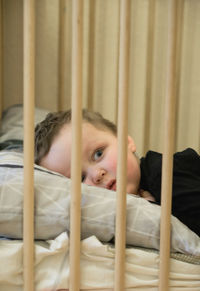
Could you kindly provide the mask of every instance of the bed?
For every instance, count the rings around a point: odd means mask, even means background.
[[[6,48],[0,56],[5,63],[4,69],[4,102],[0,104],[5,110],[2,115],[0,133],[0,263],[0,291],[32,291],[79,290],[79,270],[71,267],[70,262],[70,213],[71,189],[72,181],[63,176],[36,165],[33,170],[34,178],[34,239],[33,244],[35,256],[34,261],[26,256],[31,249],[25,240],[28,230],[23,233],[23,219],[26,213],[33,208],[24,207],[23,202],[28,195],[23,189],[24,181],[23,171],[26,158],[22,150],[22,144],[29,135],[29,131],[33,133],[31,125],[33,115],[34,79],[35,74],[33,62],[35,53],[34,48],[34,1],[26,0],[24,14],[25,29],[24,64],[24,104],[12,105],[22,100],[21,80],[22,74],[17,58],[17,70],[14,75],[18,81],[17,86],[9,74],[12,70],[9,53],[12,52],[12,39],[17,35],[17,42],[22,34],[10,34],[8,22],[12,20],[13,11],[17,11],[19,19],[22,13],[22,1],[0,1],[6,25],[0,30],[6,31],[4,38]],[[126,248],[125,253],[124,288],[116,285],[114,281],[116,277],[116,258],[118,254],[115,243],[116,215],[116,192],[81,184],[81,219],[80,290],[130,290],[157,291],[159,284],[161,254],[160,247],[160,229],[161,207],[134,195],[127,195],[126,206],[127,221],[125,227]],[[58,4],[52,0],[47,1],[36,1],[39,23],[42,17],[50,26],[49,31],[43,31],[44,26],[37,25],[37,32],[44,33],[39,42],[45,37],[51,39],[51,31],[55,32],[56,38],[43,52],[46,58],[46,64],[41,62],[41,52],[37,46],[36,50],[37,69],[36,80],[37,105],[46,104],[46,106],[35,107],[35,124],[45,117],[50,108],[65,109],[71,105],[70,101],[66,100],[71,93],[69,85],[71,71],[64,64],[70,64],[71,52],[66,38],[72,5],[71,1],[60,0]],[[125,85],[125,89],[117,93],[120,95],[127,95],[127,67],[120,69],[121,75],[117,76],[118,64],[118,39],[111,45],[113,33],[109,30],[108,37],[111,41],[107,47],[112,47],[107,55],[104,51],[105,47],[99,41],[97,32],[102,28],[99,19],[104,19],[104,12],[115,10],[116,15],[120,14],[115,1],[95,1],[84,1],[84,14],[89,15],[88,26],[88,56],[83,53],[88,80],[84,74],[85,81],[84,94],[89,96],[85,103],[88,108],[102,109],[101,99],[106,97],[104,109],[108,116],[116,120],[117,111],[124,112],[124,99],[116,101],[116,83]],[[171,227],[168,231],[171,235],[169,267],[169,290],[167,285],[160,289],[173,291],[180,290],[200,290],[200,238],[176,218],[170,215]],[[154,35],[152,27],[155,19],[155,7],[160,5],[160,1],[139,1],[134,1],[132,12],[136,19],[137,11],[146,12],[145,22],[148,18],[148,32],[143,27],[148,39],[148,47],[144,54],[147,62],[144,87],[144,79],[134,82],[134,87],[130,86],[135,97],[137,84],[139,93],[142,85],[145,97],[143,114],[135,114],[141,111],[135,106],[129,106],[136,118],[132,120],[138,123],[137,133],[140,141],[140,129],[144,128],[143,149],[150,145],[150,112],[149,96],[157,95],[156,107],[160,107],[160,92],[154,92],[152,67]],[[79,69],[76,77],[72,74],[72,108],[76,94],[80,98],[81,68],[81,43],[79,38],[77,58],[73,56],[73,62]],[[96,65],[104,67],[109,58],[114,60],[114,71],[106,71],[105,77],[101,70],[96,71]],[[53,24],[54,11],[59,12],[59,36]],[[105,58],[94,57],[96,36],[98,46]],[[167,61],[171,64],[171,78],[175,77],[175,57]],[[134,75],[140,75],[141,64],[133,61]],[[157,116],[151,112],[155,119],[154,142],[161,138],[157,138],[158,126]],[[108,82],[112,84],[114,100],[110,97],[110,106],[106,106],[110,92]],[[51,73],[47,72],[50,60],[58,60]],[[199,129],[199,112],[195,102],[192,107],[198,116],[195,120]],[[141,31],[137,27],[134,38],[136,47]],[[166,124],[171,124],[170,130],[175,128],[171,117]],[[173,82],[169,87],[169,96],[173,95]],[[20,41],[17,45],[21,53],[16,57],[22,57]],[[158,77],[158,87],[165,82]],[[190,97],[196,96],[196,85]],[[53,17],[47,17],[49,8],[52,12]],[[195,140],[197,146],[199,135],[194,134]],[[160,63],[158,75],[164,70]],[[77,270],[77,278],[72,280],[72,272],[76,274]],[[183,13],[179,2],[179,17]],[[32,148],[33,144],[31,141],[25,148]],[[177,31],[174,25],[173,40]],[[93,101],[92,95],[97,96],[97,101]],[[58,55],[52,49],[58,47]],[[75,281],[75,287],[71,287],[71,281]],[[26,112],[25,123],[22,113]],[[83,1],[75,1],[77,6]],[[15,26],[18,32],[19,27],[18,22]],[[138,48],[143,48],[143,40]],[[163,120],[162,109],[159,114]],[[25,137],[22,126],[26,127],[25,132]],[[118,27],[117,20],[113,27]],[[122,75],[126,76],[123,84]],[[106,17],[113,19],[108,13]],[[164,274],[168,277],[168,269]],[[199,100],[199,94],[194,100]],[[121,1],[122,4],[130,1]],[[28,155],[32,156],[31,149]],[[179,65],[178,72],[181,77]]]

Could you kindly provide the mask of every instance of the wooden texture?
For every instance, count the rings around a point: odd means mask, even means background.
[[[147,46],[146,67],[146,81],[145,96],[146,94],[145,101],[145,110],[144,131],[144,135],[143,152],[146,153],[150,148],[150,132],[151,112],[151,104],[152,100],[151,96],[152,92],[152,87],[153,79],[152,81],[153,73],[153,62],[154,50],[155,28],[155,21],[156,5],[156,1],[152,0],[149,0],[148,3],[149,7],[148,12],[148,17]]]
[[[34,170],[34,125],[34,103],[35,81],[35,13],[34,0],[24,0],[24,205],[23,228],[24,252],[24,291],[34,291]]]
[[[176,23],[177,5],[177,1],[171,0],[169,2],[169,19],[168,42],[168,56],[167,63],[168,61],[167,70],[168,68],[167,75],[166,98],[164,122],[164,149],[163,153],[162,174],[161,204],[161,223],[160,246],[160,260],[159,283],[159,291],[165,291],[169,290],[169,285],[170,255],[170,251],[171,213],[172,183],[174,143],[175,121],[176,95],[175,85],[176,79],[176,43],[177,27]]]
[[[66,30],[67,26],[66,19],[67,15],[66,10],[66,0],[59,0],[59,21],[60,19],[59,26],[59,71],[58,98],[58,110],[64,110],[65,106],[65,86],[67,71],[67,56],[66,51],[67,43]]]
[[[72,26],[73,30],[72,49],[72,147],[71,170],[72,185],[71,190],[70,224],[70,291],[78,291],[80,287],[80,232],[81,210],[81,155],[82,123],[82,37],[83,29],[82,24],[83,4],[82,0],[74,0],[72,8]]]
[[[128,121],[128,101],[129,67],[129,47],[130,39],[129,41],[130,33],[130,0],[122,0],[120,8],[120,38],[119,61],[119,87],[118,118],[118,150],[117,173],[117,194],[116,217],[116,240],[115,267],[115,291],[124,290],[125,282],[125,255],[126,233],[126,184],[127,180],[126,176],[127,168],[127,159]]]

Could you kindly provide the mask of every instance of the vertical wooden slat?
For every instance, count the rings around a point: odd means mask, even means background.
[[[34,185],[34,174],[33,170],[34,158],[34,109],[35,75],[35,70],[34,66],[35,62],[35,13],[34,0],[24,0],[24,22],[23,26],[24,30],[24,204],[23,229],[24,251],[24,291],[34,291]]]
[[[94,86],[95,82],[94,77],[94,69],[95,49],[95,29],[96,5],[96,0],[94,0],[89,2],[89,37],[88,56],[88,82],[87,86],[88,90],[87,97],[87,104],[88,104],[87,108],[90,110],[94,109],[93,108],[94,100]]]
[[[71,171],[72,184],[71,185],[71,196],[70,219],[70,290],[77,291],[80,287],[80,235],[81,205],[81,155],[82,123],[82,47],[83,21],[82,17],[83,11],[83,4],[82,0],[74,0],[72,8],[72,29],[73,33],[72,42],[72,148]]]
[[[119,61],[119,86],[118,119],[118,150],[117,173],[117,194],[116,217],[116,231],[115,235],[116,239],[115,249],[116,247],[115,264],[115,291],[120,291],[124,290],[125,280],[125,254],[126,232],[126,187],[127,179],[126,175],[127,169],[127,148],[128,132],[127,128],[128,118],[128,94],[129,72],[129,55],[130,33],[130,0],[122,0],[120,7],[120,38]]]
[[[181,71],[182,73],[182,69],[183,45],[182,47],[183,42],[184,18],[184,1],[180,0],[177,0],[177,31],[176,50],[176,73],[177,76],[176,81],[176,108],[175,117],[176,115],[175,122],[176,123],[175,130],[175,149],[178,148],[178,127],[179,119],[180,109],[179,105],[181,104],[181,86],[182,76]]]
[[[67,13],[66,12],[66,7],[67,3],[65,2],[68,0],[60,0],[59,3],[59,18],[60,22],[59,29],[59,69],[58,67],[59,75],[59,80],[58,91],[59,89],[58,98],[58,110],[64,110],[65,104],[65,87],[67,71],[67,55],[66,50],[67,46],[66,29],[67,29],[66,18]]]
[[[166,91],[166,98],[164,128],[164,145],[163,158],[162,169],[161,210],[161,226],[160,249],[160,261],[159,284],[159,291],[165,291],[169,290],[169,280],[170,258],[170,235],[171,229],[170,225],[171,221],[171,208],[172,186],[173,155],[174,149],[174,138],[175,122],[176,92],[175,88],[176,76],[176,36],[177,28],[176,24],[177,2],[176,0],[169,0],[169,19],[168,42],[167,84]]]
[[[149,7],[148,8],[148,21],[147,26],[148,24],[147,44],[146,71],[146,78],[145,99],[145,105],[144,136],[143,149],[143,153],[145,153],[149,150],[150,142],[150,131],[151,111],[151,105],[152,99],[151,97],[152,91],[153,62],[154,40],[155,28],[155,19],[156,1],[154,0],[149,0],[148,3]]]

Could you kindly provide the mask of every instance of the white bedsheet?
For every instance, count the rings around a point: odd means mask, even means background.
[[[69,260],[68,256],[69,246],[69,241],[66,233],[63,233],[54,240],[44,241],[37,241],[36,246],[35,275],[35,291],[51,291],[60,288],[68,288],[69,276]],[[108,290],[113,287],[114,267],[114,250],[111,246],[103,244],[94,236],[85,239],[81,243],[81,290]],[[158,267],[159,257],[157,253],[134,248],[126,248],[126,286],[127,290],[158,291]],[[9,241],[7,240],[0,240],[0,291],[23,291],[22,267],[23,247],[22,241],[18,240]],[[200,291],[200,265],[192,264],[173,259],[171,259],[170,286],[170,291],[184,290],[193,291]]]

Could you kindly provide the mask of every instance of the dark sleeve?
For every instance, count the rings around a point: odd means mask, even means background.
[[[200,156],[192,149],[189,148],[181,152],[174,153],[173,174],[172,204],[172,211],[173,215],[180,219],[181,221],[194,231],[200,236]],[[141,188],[150,192],[154,196],[157,203],[160,204],[161,198],[161,179],[162,155],[155,152],[148,152],[146,156],[141,159]]]
[[[148,151],[145,157],[141,158],[140,169],[141,167],[141,177],[140,188],[144,190],[149,191],[154,197],[157,203],[160,204],[161,190],[161,173],[162,159],[162,155],[159,153],[152,151]]]
[[[194,150],[189,148],[182,152],[175,154],[174,159],[173,184],[172,212],[172,213],[191,229],[195,232],[200,236],[200,157]]]

